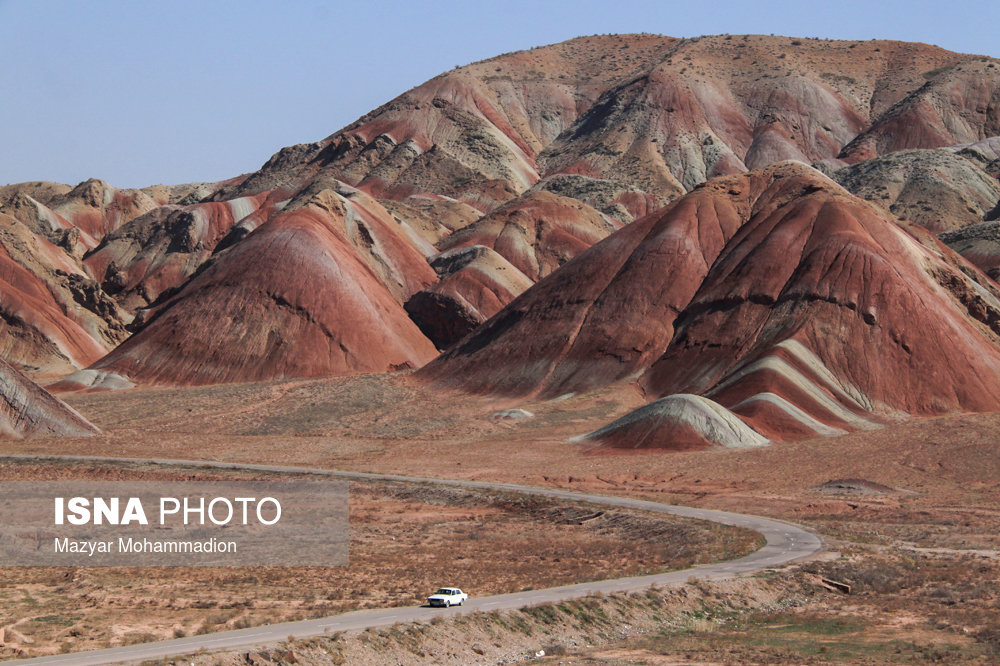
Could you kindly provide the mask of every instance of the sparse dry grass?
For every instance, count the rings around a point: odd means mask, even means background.
[[[351,565],[346,567],[248,568],[0,568],[0,627],[13,627],[0,656],[10,657],[135,643],[332,614],[350,609],[420,604],[425,594],[444,583],[459,582],[477,596],[689,566],[695,562],[724,559],[757,547],[755,533],[632,511],[607,511],[587,506],[507,493],[490,493],[420,485],[368,482],[351,484]],[[6,463],[0,466],[0,479],[110,476],[114,478],[190,478],[200,475],[184,469],[149,470]],[[212,474],[213,478],[240,474]]]
[[[680,454],[606,454],[566,440],[609,421],[643,399],[623,386],[558,401],[518,401],[425,392],[405,377],[363,377],[193,389],[70,396],[71,403],[106,429],[107,435],[80,443],[78,450],[94,454],[201,458],[310,465],[416,475],[493,480],[615,494],[786,518],[815,528],[850,558],[819,572],[834,579],[849,578],[858,590],[848,598],[821,589],[814,582],[790,583],[757,618],[741,606],[742,625],[716,614],[707,622],[690,614],[684,622],[659,607],[648,611],[684,629],[670,640],[688,646],[694,658],[735,663],[812,663],[832,660],[827,656],[802,651],[814,632],[808,628],[860,616],[867,625],[861,633],[842,632],[837,639],[856,646],[858,651],[840,655],[847,663],[899,659],[927,662],[946,653],[958,663],[1000,659],[985,652],[997,644],[992,594],[999,573],[987,555],[1000,549],[1000,415],[958,415],[908,421],[880,430],[743,451],[709,451]],[[242,614],[265,622],[278,606],[304,614],[325,601],[320,594],[307,603],[295,589],[282,591],[281,582],[262,573],[242,593],[261,602]],[[537,621],[524,614],[491,621],[497,636],[477,642],[484,655],[467,650],[465,663],[487,663],[505,650],[493,644],[540,647],[557,643],[550,637],[529,638],[522,628]],[[657,654],[644,649],[638,657],[634,638],[624,645],[610,628],[603,644],[618,657],[589,652],[580,658],[603,663],[656,662]],[[567,645],[570,659],[589,642],[586,628],[598,626],[598,616],[575,606],[581,617],[546,626],[551,632],[579,631],[577,647]],[[66,441],[26,440],[7,443],[11,451],[65,453]],[[491,412],[521,406],[537,416],[516,424],[491,421]],[[875,492],[832,492],[824,488],[833,479],[863,479]],[[24,605],[53,603],[42,591],[60,586],[55,579],[25,591]],[[469,536],[470,549],[485,542],[472,529],[455,528],[445,534]],[[433,507],[424,497],[387,497],[397,508],[412,503]],[[784,642],[748,651],[753,640],[784,635]],[[439,640],[456,632],[454,624],[443,622],[434,628]],[[222,579],[220,585],[239,594],[242,582]],[[685,651],[672,651],[664,659],[684,662]],[[474,509],[452,504],[453,517]],[[196,609],[199,620],[221,608]],[[200,626],[194,621],[181,627],[190,635]],[[564,565],[549,558],[543,565],[554,570]],[[872,657],[872,645],[892,645]],[[806,628],[779,630],[775,626],[788,623]],[[0,587],[0,613],[4,608],[5,587]],[[404,664],[421,659],[408,651]],[[621,557],[646,557],[634,551]]]

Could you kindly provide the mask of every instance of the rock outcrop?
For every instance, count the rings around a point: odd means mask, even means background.
[[[413,295],[405,305],[407,312],[420,329],[440,349],[447,348],[467,335],[530,287],[534,282],[490,248],[478,245],[449,250],[438,255],[431,261],[441,280],[429,288]]]
[[[641,449],[668,449],[674,451],[696,450],[717,447],[734,449],[759,447],[769,444],[768,440],[756,432],[731,412],[714,401],[698,395],[680,394],[662,398],[631,412],[602,428],[586,435],[579,439],[595,441],[612,448]]]
[[[899,218],[914,222],[936,234],[951,231],[982,222],[1000,199],[1000,182],[986,173],[974,160],[966,159],[948,148],[921,150],[905,150],[877,157],[836,171],[833,178],[855,195],[878,204]]]
[[[100,433],[99,429],[66,404],[33,382],[5,361],[0,358],[0,437],[60,436],[69,437],[89,436]]]

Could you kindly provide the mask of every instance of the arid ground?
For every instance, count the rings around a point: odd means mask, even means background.
[[[460,581],[472,593],[484,595],[677,568],[738,556],[759,546],[759,536],[747,530],[632,511],[615,511],[513,494],[477,492],[417,484],[353,482],[350,493],[350,565],[330,567],[156,567],[143,569],[120,567],[0,567],[0,628],[0,656],[31,656],[129,644],[334,614],[345,610],[417,605],[439,586]],[[103,466],[46,461],[0,462],[0,480],[104,479],[109,480],[182,480],[256,477],[243,474],[214,474],[190,468],[157,468],[145,465]]]
[[[773,516],[800,522],[823,535],[834,555],[756,580],[704,587],[695,611],[666,599],[662,613],[619,609],[626,634],[609,624],[584,640],[568,625],[546,625],[548,632],[503,634],[484,656],[469,652],[468,659],[485,663],[500,653],[526,656],[530,646],[544,644],[578,663],[870,663],[924,661],[991,663],[1000,657],[996,628],[1000,566],[1000,416],[986,414],[913,419],[885,429],[746,450],[599,453],[571,439],[642,402],[637,392],[620,387],[560,400],[515,402],[451,393],[428,392],[404,375],[68,395],[68,402],[105,431],[103,436],[70,440],[21,440],[5,446],[11,452],[268,462],[441,477],[505,481],[647,497],[663,501]],[[650,545],[657,530],[598,529],[573,524],[573,510],[497,498],[479,503],[378,486],[354,491],[351,585],[377,587],[371,595],[344,590],[345,579],[319,581],[316,571],[219,576],[218,570],[194,570],[182,585],[173,574],[157,570],[140,578],[118,570],[59,573],[5,569],[5,595],[20,594],[48,603],[38,589],[65,596],[72,584],[106,614],[86,621],[96,625],[117,616],[107,599],[163,598],[163,586],[177,588],[169,607],[143,606],[143,617],[183,618],[132,632],[191,631],[337,610],[351,604],[412,603],[445,574],[486,577],[481,592],[502,590],[660,567],[678,558]],[[408,555],[402,574],[416,584],[386,585],[365,563],[392,560],[393,546],[379,537],[391,533]],[[480,525],[502,524],[509,551],[476,537]],[[39,477],[62,473],[48,466],[4,465],[2,474]],[[386,658],[420,661],[415,652],[389,638],[383,639]],[[444,559],[434,544],[456,535],[469,545]],[[345,637],[331,654],[365,654],[362,638]],[[493,413],[519,407],[535,416],[514,420],[494,419]],[[57,628],[33,626],[52,640],[75,621]],[[740,594],[767,601],[731,607]],[[850,586],[850,595],[824,584],[821,578]],[[424,627],[431,646],[444,627]],[[138,469],[112,475],[179,473]],[[531,542],[530,565],[517,551]],[[103,644],[116,634],[110,629],[93,644]],[[716,554],[733,547],[715,540]]]

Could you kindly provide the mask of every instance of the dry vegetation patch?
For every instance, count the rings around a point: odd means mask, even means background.
[[[848,548],[841,557],[733,581],[711,582],[695,579],[680,587],[589,598],[510,611],[474,614],[287,642],[267,649],[194,656],[183,660],[199,666],[302,663],[331,664],[520,663],[614,665],[671,665],[934,664],[996,664],[1000,656],[995,621],[997,568],[995,561],[937,555],[914,558],[909,554],[868,546]],[[820,582],[824,578],[851,582],[851,595],[834,592]]]
[[[685,567],[704,562],[730,558],[757,548],[759,536],[752,532],[671,517],[505,493],[368,481],[351,483],[351,564],[345,567],[163,568],[87,567],[61,568],[0,568],[0,657],[28,656],[136,643],[334,614],[349,609],[418,605],[429,592],[444,584],[460,585],[477,596]],[[114,480],[256,478],[260,475],[129,465],[113,467],[59,463],[3,462],[0,466],[0,480],[99,478]]]
[[[451,663],[472,665],[506,663],[572,663],[598,646],[614,645],[624,639],[635,643],[667,626],[684,627],[712,621],[703,619],[715,612],[739,615],[760,607],[772,612],[800,603],[808,597],[796,591],[799,585],[782,577],[759,578],[710,583],[696,579],[682,586],[543,604],[518,610],[470,614],[362,631],[340,632],[326,636],[289,641],[266,649],[184,657],[183,662],[201,666],[233,666],[250,663],[262,666],[291,663],[328,664],[370,664],[375,666],[404,664]]]
[[[905,421],[883,429],[743,451],[706,451],[681,454],[594,454],[567,440],[635,407],[643,399],[628,387],[613,387],[560,400],[516,401],[424,391],[406,377],[363,377],[299,382],[69,396],[72,404],[107,432],[80,444],[82,450],[110,455],[156,455],[312,465],[393,473],[500,481],[627,496],[776,517],[808,525],[844,554],[844,559],[807,570],[784,586],[785,575],[767,577],[774,597],[736,616],[725,616],[724,601],[706,603],[713,617],[675,617],[662,611],[639,633],[621,634],[625,625],[635,628],[634,614],[622,615],[604,642],[592,642],[566,622],[549,626],[550,636],[534,637],[512,629],[490,640],[458,634],[449,621],[430,629],[401,628],[396,632],[421,632],[423,658],[404,647],[387,651],[402,663],[436,662],[483,663],[527,657],[528,651],[559,644],[569,653],[558,660],[610,663],[996,663],[1000,569],[1000,414],[953,415]],[[12,451],[64,453],[73,441],[34,439],[7,443]],[[504,513],[480,503],[470,508],[451,503],[448,510],[486,520]],[[505,408],[524,408],[536,417],[515,422],[492,421],[487,416]],[[348,635],[340,652],[352,663],[372,654]],[[567,566],[567,558],[549,553],[532,565],[553,572]],[[822,577],[851,584],[850,596],[831,591],[816,582]],[[308,415],[294,407],[312,401],[317,420],[301,431]],[[634,562],[648,562],[646,549],[636,548],[626,555]],[[268,600],[272,583],[246,595]],[[395,503],[424,502],[425,498],[393,496]],[[560,514],[538,519],[552,523],[575,516]],[[641,643],[661,631],[667,634],[656,643]],[[473,529],[448,527],[468,535]],[[372,410],[357,410],[359,400]]]

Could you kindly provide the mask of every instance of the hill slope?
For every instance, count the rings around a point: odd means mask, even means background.
[[[242,270],[229,255],[257,257],[265,237],[323,192],[332,192],[344,210],[323,223],[340,230],[337,249],[319,245],[345,265],[342,288],[409,306],[413,316],[444,347],[471,330],[526,287],[520,277],[511,282],[495,259],[453,276],[435,274],[426,261],[444,251],[484,244],[531,281],[545,278],[615,229],[642,219],[641,226],[616,240],[630,253],[651,234],[713,231],[716,237],[686,241],[662,237],[666,245],[692,243],[706,271],[733,231],[723,208],[698,223],[664,222],[665,208],[710,178],[737,174],[788,159],[821,164],[825,170],[857,169],[853,189],[876,200],[878,180],[901,173],[914,184],[928,171],[897,164],[870,169],[855,163],[868,158],[889,158],[902,149],[974,151],[987,161],[974,166],[983,182],[971,187],[959,161],[946,171],[958,180],[936,190],[931,208],[943,201],[940,219],[916,219],[932,229],[955,229],[990,216],[996,158],[990,138],[998,133],[1000,70],[993,59],[953,53],[931,46],[884,41],[848,42],[748,35],[680,39],[651,35],[591,36],[484,60],[434,77],[322,140],[281,149],[256,172],[218,183],[119,191],[96,179],[71,187],[42,183],[0,188],[0,210],[27,230],[0,239],[19,278],[4,300],[8,359],[38,375],[65,373],[84,366],[123,369],[152,381],[201,382],[293,374],[317,374],[421,363],[431,343],[386,302],[366,324],[398,338],[385,357],[333,362],[315,349],[321,339],[347,341],[357,334],[338,327],[319,337],[289,335],[290,351],[256,341],[248,368],[227,367],[247,360],[238,351],[203,351],[198,324],[187,330],[177,318],[173,353],[198,350],[175,373],[166,370],[154,339],[166,340],[166,321],[185,312],[207,321],[213,307],[227,313],[218,283],[209,290],[205,273],[235,281]],[[612,257],[592,276],[601,281],[616,266],[663,287],[663,299],[651,296],[622,318],[660,322],[647,331],[624,336],[589,325],[548,351],[564,360],[544,382],[548,387],[584,387],[640,372],[673,336],[672,320],[704,279],[683,268],[680,283]],[[283,293],[305,277],[288,274],[303,267],[283,253],[264,255],[290,264],[247,273],[261,293]],[[926,204],[914,187],[884,199],[898,214],[917,218]],[[629,287],[595,301],[591,319],[629,303]],[[274,331],[288,323],[278,309],[262,306],[260,329]],[[28,254],[15,247],[27,232],[39,239]],[[583,288],[579,295],[565,285],[566,300],[599,298]],[[353,317],[328,317],[324,326],[353,326]],[[244,335],[230,329],[222,341],[238,344]],[[993,252],[978,241],[970,259]],[[595,346],[609,353],[594,360],[586,355]],[[542,370],[529,363],[523,370],[530,379]],[[428,312],[444,318],[440,326],[427,322]]]
[[[31,381],[5,361],[0,358],[0,437],[49,436],[77,437],[98,434],[100,430],[67,405]]]
[[[420,265],[432,276],[434,272],[404,244],[394,249],[376,226],[352,218],[352,202],[336,193],[325,189],[297,207],[275,217],[240,242],[222,252],[170,300],[163,305],[142,330],[91,367],[96,370],[116,373],[138,382],[168,384],[200,384],[385,371],[421,366],[437,352],[407,316],[401,304],[367,261],[378,261],[387,274],[408,260],[412,264],[402,271],[414,285],[396,284],[402,296],[431,280],[420,281]],[[360,237],[363,249],[389,249],[385,254],[363,253],[351,240]]]
[[[911,235],[878,208],[857,199],[815,170],[791,161],[735,177],[715,180],[681,199],[662,214],[641,219],[592,248],[525,293],[468,338],[421,370],[419,375],[437,385],[491,393],[551,396],[590,389],[635,375],[651,396],[696,393],[740,414],[759,431],[775,439],[842,432],[910,414],[932,414],[956,410],[988,411],[1000,408],[1000,289],[927,234]]]

